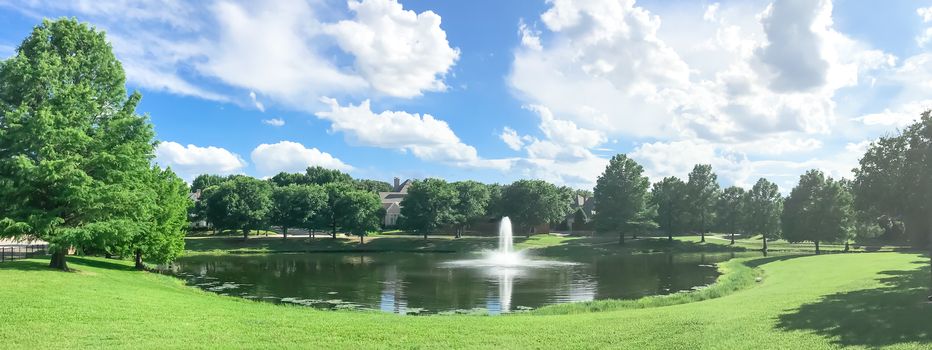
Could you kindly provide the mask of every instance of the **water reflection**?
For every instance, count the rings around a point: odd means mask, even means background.
[[[476,257],[451,254],[384,253],[380,254],[332,254],[280,254],[245,256],[207,256],[187,257],[178,261],[171,272],[187,280],[189,284],[218,293],[274,302],[298,304],[322,308],[352,308],[371,309],[394,313],[449,312],[480,309],[493,314],[510,312],[557,303],[606,299],[631,299],[649,295],[666,294],[708,284],[715,280],[717,272],[714,264],[731,258],[734,254],[660,254],[601,256],[567,256],[560,260],[575,261],[576,265],[557,265],[538,268],[511,268],[493,267],[471,268],[450,268],[448,262]]]

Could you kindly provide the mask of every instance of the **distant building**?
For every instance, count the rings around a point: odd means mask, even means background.
[[[397,221],[401,214],[401,202],[405,197],[413,181],[409,179],[401,183],[399,177],[394,177],[392,192],[379,192],[379,196],[383,207],[385,210],[385,216],[383,219],[383,227],[391,227],[396,225]]]
[[[594,205],[594,198],[576,194],[572,200],[570,212],[565,216],[565,226],[569,231],[573,231],[575,225],[577,229],[584,228],[586,224],[590,222],[595,214]],[[576,222],[576,213],[581,210],[582,211],[584,222],[580,223]]]
[[[205,229],[209,228],[207,221],[202,219],[200,220],[196,220],[196,216],[193,212],[189,213],[190,228],[195,229]],[[199,190],[189,193],[189,198],[192,202],[196,204],[201,200],[202,194],[202,189],[197,189]]]

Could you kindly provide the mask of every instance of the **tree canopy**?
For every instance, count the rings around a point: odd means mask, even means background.
[[[801,176],[798,184],[784,202],[784,207],[781,218],[783,238],[791,242],[809,241],[815,243],[816,253],[820,252],[819,242],[837,242],[847,238],[853,223],[853,216],[851,208],[852,199],[847,189],[842,183],[824,175],[820,170],[810,170]]]
[[[763,251],[767,251],[767,241],[779,238],[781,230],[780,218],[783,208],[783,199],[779,192],[778,186],[761,177],[747,194],[746,208],[748,217],[747,228],[750,233],[757,233],[762,235]]]
[[[701,236],[701,241],[705,243],[705,234],[711,227],[715,220],[715,211],[720,193],[720,187],[717,181],[717,176],[712,170],[711,165],[705,164],[696,164],[688,176],[687,191],[688,210],[691,229],[699,232]]]
[[[49,242],[52,268],[67,269],[65,254],[70,247],[95,251],[111,251],[132,241],[132,235],[145,232],[139,228],[147,215],[144,203],[149,199],[146,180],[154,149],[153,130],[146,117],[134,113],[142,95],[126,93],[124,72],[103,33],[73,19],[45,20],[19,46],[14,56],[0,63],[0,199],[4,204],[0,210],[0,236],[31,236]]]
[[[208,203],[208,217],[220,228],[241,230],[243,234],[243,239],[246,240],[250,231],[257,230],[265,227],[269,213],[272,209],[271,188],[268,182],[245,176],[234,176],[228,181],[223,183],[216,188],[207,199]]]
[[[596,214],[594,218],[596,227],[599,232],[618,232],[620,243],[624,244],[624,235],[629,232],[634,234],[653,224],[653,217],[656,211],[649,203],[649,193],[650,181],[643,173],[643,167],[623,154],[618,154],[611,159],[605,170],[598,179],[594,191],[595,208]]]
[[[320,185],[300,185],[292,184],[285,186],[278,186],[273,188],[271,194],[271,201],[272,205],[269,215],[269,220],[270,224],[282,227],[283,239],[287,239],[288,231],[289,228],[309,228],[314,217],[319,214],[321,210],[326,204],[327,198],[327,194]]]
[[[683,232],[688,227],[688,217],[687,212],[688,206],[686,188],[686,183],[676,177],[671,177],[665,178],[659,182],[653,184],[651,192],[651,204],[657,208],[657,215],[656,219],[660,229],[667,233],[669,241],[674,234]]]
[[[502,214],[509,217],[518,228],[528,234],[534,230],[535,226],[557,222],[563,219],[569,210],[570,198],[565,197],[565,193],[554,185],[542,180],[518,180],[502,189],[501,203]]]
[[[459,198],[457,191],[452,185],[441,179],[428,178],[428,179],[414,181],[409,189],[407,194],[401,203],[401,213],[402,219],[401,226],[414,232],[422,233],[426,240],[429,233],[435,232],[443,226],[453,224],[455,219],[454,207],[457,203]]]

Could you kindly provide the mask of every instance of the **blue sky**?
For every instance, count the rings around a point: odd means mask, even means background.
[[[475,179],[486,182],[508,182],[521,178],[538,178],[579,188],[590,188],[612,154],[626,153],[640,162],[653,180],[672,175],[684,177],[694,163],[712,163],[723,185],[751,186],[759,177],[769,177],[787,191],[805,169],[819,168],[835,176],[848,176],[868,142],[914,120],[932,103],[932,1],[641,1],[605,0],[501,1],[289,0],[260,2],[232,1],[0,1],[0,56],[6,57],[43,17],[72,16],[107,31],[118,57],[124,62],[129,87],[144,93],[139,112],[149,114],[161,143],[155,161],[173,168],[188,180],[200,173],[243,173],[260,177],[316,165],[346,170],[356,177],[389,180],[393,177]]]

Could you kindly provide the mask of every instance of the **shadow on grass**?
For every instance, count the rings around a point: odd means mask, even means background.
[[[930,275],[928,261],[916,262],[924,266],[915,270],[885,271],[880,273],[884,276],[879,280],[884,286],[874,289],[862,290],[830,295],[815,303],[806,304],[779,317],[778,328],[789,331],[794,330],[812,331],[820,335],[833,338],[835,344],[843,346],[855,346],[878,347],[904,343],[916,342],[932,347],[932,304],[926,301]]]
[[[69,272],[80,270],[75,268],[75,265],[104,269],[130,271],[136,271],[133,267],[126,264],[122,264],[115,261],[110,261],[97,258],[97,259],[78,256],[68,256],[67,261],[69,265]],[[49,267],[48,256],[38,256],[27,260],[19,260],[0,263],[0,269],[27,271],[62,271]]]
[[[47,266],[49,265],[48,261],[38,261],[32,259],[40,259],[40,257],[38,257],[28,260],[17,260],[0,263],[0,270],[10,270],[29,271],[52,270]]]
[[[782,261],[806,256],[811,256],[804,254],[792,254],[788,255],[782,255],[766,257],[758,258],[744,262],[745,265],[752,268],[756,268],[762,265],[769,263],[778,261]]]

